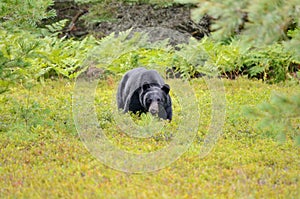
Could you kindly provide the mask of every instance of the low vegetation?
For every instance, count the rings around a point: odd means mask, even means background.
[[[212,20],[211,33],[202,39],[192,37],[188,43],[177,43],[171,46],[168,40],[158,40],[147,42],[151,35],[141,32],[132,33],[130,29],[117,35],[113,33],[100,39],[92,35],[76,38],[64,33],[71,21],[64,19],[50,23],[55,18],[54,0],[0,1],[0,4],[0,198],[6,198],[78,198],[261,198],[298,198],[300,194],[299,189],[300,139],[299,114],[300,105],[299,70],[300,63],[299,44],[300,22],[298,1],[255,1],[243,0],[236,4],[234,0],[218,1],[185,0],[169,1],[122,1],[123,4],[137,5],[147,3],[163,8],[184,3],[194,8],[192,16],[195,21],[208,14]],[[140,153],[154,152],[169,145],[174,138],[183,118],[193,122],[194,117],[188,118],[183,112],[182,104],[176,94],[176,88],[171,87],[171,95],[174,100],[174,120],[170,123],[157,122],[145,114],[140,118],[133,116],[133,121],[140,126],[145,126],[144,131],[149,133],[149,123],[166,126],[147,139],[133,138],[120,130],[113,111],[117,85],[124,72],[140,65],[156,69],[164,76],[172,74],[180,77],[179,81],[189,83],[196,97],[200,115],[199,125],[191,146],[178,160],[162,169],[151,173],[136,174],[120,172],[103,164],[87,150],[75,126],[72,113],[72,102],[76,78],[92,68],[98,74],[89,79],[91,84],[98,80],[94,103],[97,116],[97,124],[114,145],[125,151]],[[209,154],[203,158],[200,152],[212,121],[212,94],[206,79],[219,78],[224,84],[225,91],[226,113],[222,134]],[[77,0],[73,3],[88,6],[91,12],[84,17],[91,17],[91,23],[109,20],[97,15],[95,8],[99,5],[108,5],[116,1]]]
[[[1,187],[0,196],[5,197],[37,198],[44,197],[86,197],[90,198],[101,197],[111,198],[120,197],[155,198],[159,197],[168,198],[176,197],[185,198],[197,198],[201,197],[212,198],[235,197],[239,198],[258,197],[274,197],[291,198],[299,196],[299,147],[295,144],[293,130],[288,130],[285,142],[278,142],[277,132],[270,131],[271,135],[254,128],[259,120],[250,120],[243,115],[242,111],[245,106],[253,106],[270,100],[270,95],[274,92],[289,95],[299,92],[299,86],[290,86],[270,85],[257,81],[250,81],[243,78],[235,80],[223,80],[226,91],[226,119],[222,137],[218,141],[210,154],[203,158],[198,156],[210,123],[211,105],[210,92],[204,80],[193,80],[191,84],[199,101],[199,107],[201,118],[198,132],[193,143],[186,153],[172,164],[161,170],[152,173],[132,174],[116,171],[104,165],[89,153],[78,135],[73,122],[71,101],[74,83],[67,80],[46,81],[45,84],[36,84],[30,88],[19,85],[12,87],[11,91],[1,96],[1,148]],[[163,133],[146,140],[134,139],[119,133],[119,129],[111,120],[112,102],[118,79],[111,79],[99,81],[95,101],[96,109],[99,123],[113,143],[124,150],[139,152],[148,152],[156,150],[169,143],[168,134]],[[179,114],[181,109],[175,108],[175,114]]]

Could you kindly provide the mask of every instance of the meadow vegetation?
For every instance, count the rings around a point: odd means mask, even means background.
[[[121,1],[132,5],[146,3],[167,7],[180,3],[192,4],[195,9],[192,14],[195,21],[207,13],[214,19],[211,35],[200,40],[192,38],[188,44],[169,45],[168,40],[148,41],[149,35],[142,33],[131,34],[130,30],[98,39],[91,35],[80,38],[71,38],[61,34],[69,21],[63,20],[45,25],[44,21],[53,19],[55,11],[51,9],[54,4],[51,0],[43,1],[18,0],[0,2],[0,176],[0,198],[191,198],[298,198],[300,194],[299,156],[300,152],[300,105],[299,68],[300,64],[299,43],[300,25],[299,6],[296,1],[253,1],[244,0],[236,4],[234,0],[218,1],[184,0],[178,1],[163,1],[159,4],[155,1]],[[114,115],[116,90],[119,81],[125,71],[141,65],[156,69],[164,76],[166,71],[171,68],[176,74],[180,74],[180,81],[188,82],[196,96],[200,117],[198,129],[190,148],[173,163],[155,172],[137,174],[120,172],[103,164],[89,152],[78,133],[73,120],[72,103],[77,77],[92,67],[101,68],[100,76],[95,77],[97,81],[94,104],[98,125],[113,144],[123,150],[138,153],[149,153],[168,146],[173,139],[184,115],[182,104],[176,95],[176,89],[170,91],[174,102],[174,120],[170,123],[161,122],[165,127],[146,139],[130,137],[120,130]],[[217,141],[212,151],[203,158],[200,153],[212,122],[212,94],[207,83],[207,79],[217,78],[222,80],[225,89],[226,115],[221,137]],[[158,124],[150,117],[144,115],[140,118],[133,116],[133,121],[141,127],[153,122]],[[75,0],[79,4],[97,5],[115,1]],[[92,17],[98,16],[95,12],[91,12]]]
[[[74,88],[74,82],[67,80],[48,80],[43,84],[37,84],[29,89],[21,85],[14,86],[11,91],[1,96],[1,189],[1,196],[11,198],[71,197],[94,198],[98,197],[113,198],[133,197],[138,198],[197,198],[201,197],[210,198],[234,197],[239,198],[259,197],[270,198],[276,197],[291,198],[299,196],[299,156],[300,150],[292,138],[294,131],[287,131],[287,136],[284,142],[280,142],[281,140],[277,133],[272,131],[267,134],[255,128],[257,120],[250,120],[244,116],[242,111],[245,106],[253,106],[270,100],[270,95],[274,92],[288,95],[292,95],[299,92],[299,85],[268,85],[262,82],[240,78],[236,80],[223,80],[226,91],[226,119],[222,135],[209,155],[203,158],[198,156],[210,123],[211,111],[210,92],[204,80],[192,80],[191,84],[199,101],[200,119],[199,129],[191,146],[185,154],[172,164],[163,169],[152,173],[132,174],[114,170],[104,165],[89,153],[76,131],[72,115],[72,92]],[[121,132],[112,119],[112,102],[117,85],[118,79],[100,81],[97,88],[95,103],[99,123],[114,144],[122,149],[139,153],[154,151],[169,144],[169,134],[162,132],[148,139],[134,139]],[[177,107],[174,111],[176,115],[181,110]],[[299,125],[299,121],[293,124]]]

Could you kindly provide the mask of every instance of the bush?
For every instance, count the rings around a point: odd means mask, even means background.
[[[284,81],[289,79],[299,71],[300,53],[299,47],[300,43],[300,20],[299,4],[297,0],[288,1],[278,0],[271,0],[255,1],[243,0],[239,1],[229,0],[224,1],[218,0],[209,1],[201,0],[176,0],[176,2],[183,3],[192,3],[200,5],[192,11],[192,16],[195,21],[200,20],[204,15],[208,14],[213,20],[211,38],[213,42],[212,46],[207,49],[203,47],[208,44],[201,42],[199,51],[197,55],[192,49],[197,47],[189,47],[188,54],[193,54],[194,57],[198,56],[200,60],[204,53],[206,59],[205,64],[217,68],[221,75],[229,77],[233,77],[237,75],[246,75],[250,77],[255,77],[266,80],[270,83]],[[199,67],[203,69],[204,61]]]
[[[275,137],[281,141],[285,141],[286,137],[290,137],[294,139],[296,144],[300,146],[300,133],[299,129],[300,107],[300,94],[292,96],[287,96],[276,94],[271,97],[271,102],[267,103],[263,103],[255,107],[246,107],[243,112],[250,118],[259,119],[257,127],[263,130],[268,136]]]
[[[49,7],[54,5],[54,0],[16,0],[12,1],[8,0],[2,0],[0,3],[0,27],[4,28],[13,32],[16,31],[16,27],[19,28],[36,31],[36,27],[41,24],[42,20],[45,19],[51,18],[56,16],[56,12],[52,9],[48,10]]]
[[[212,27],[213,32],[213,37],[219,40],[227,40],[233,37],[237,37],[244,41],[244,45],[260,47],[263,45],[270,44],[282,40],[287,40],[288,36],[287,34],[288,30],[293,29],[300,26],[300,20],[299,4],[298,0],[285,1],[283,0],[254,0],[256,1],[244,0],[239,1],[231,0],[215,0],[211,1],[201,0],[178,0],[176,1],[187,3],[191,2],[194,3],[199,3],[199,7],[193,11],[192,15],[194,20],[198,20],[206,14],[210,15],[212,18],[216,19]]]

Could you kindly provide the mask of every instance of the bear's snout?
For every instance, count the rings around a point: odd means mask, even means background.
[[[159,112],[158,111],[154,109],[150,109],[150,113],[153,115],[155,115]]]
[[[153,102],[153,104],[152,102],[149,108],[149,112],[153,115],[154,115],[158,114],[159,110],[158,109],[158,103],[157,102]]]

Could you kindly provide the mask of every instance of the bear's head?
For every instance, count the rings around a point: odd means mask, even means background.
[[[167,115],[165,108],[168,102],[168,96],[170,89],[169,85],[165,84],[161,87],[157,85],[151,85],[147,83],[145,83],[142,87],[141,97],[140,98],[142,106],[146,109],[146,111],[151,113],[152,115],[156,115],[161,118],[166,119]]]

